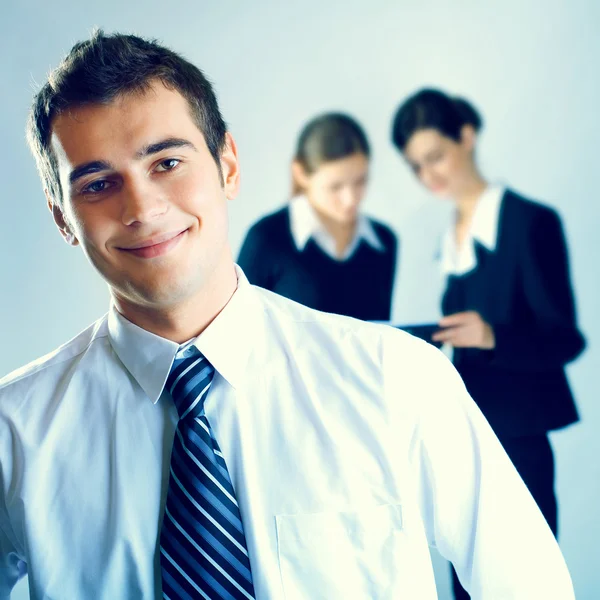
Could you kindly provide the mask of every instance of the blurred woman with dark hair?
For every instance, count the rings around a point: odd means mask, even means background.
[[[250,282],[316,309],[366,320],[389,320],[397,250],[397,237],[387,226],[362,214],[360,208],[367,186],[370,155],[370,149],[365,133],[355,120],[344,114],[328,113],[311,120],[301,132],[292,164],[292,199],[285,207],[263,218],[251,227],[243,244],[238,261]]]
[[[573,423],[579,419],[564,367],[583,351],[584,340],[577,327],[565,239],[560,218],[554,210],[502,186],[488,183],[475,161],[477,136],[482,126],[481,116],[467,100],[451,97],[438,90],[424,89],[409,98],[397,109],[392,128],[392,141],[422,184],[436,195],[448,198],[455,204],[455,217],[441,244],[441,267],[448,280],[442,303],[443,317],[434,340],[453,347],[453,360],[469,391],[490,423],[539,506],[553,532],[557,535],[557,505],[554,490],[554,460],[547,433]],[[454,575],[455,598],[469,598]]]

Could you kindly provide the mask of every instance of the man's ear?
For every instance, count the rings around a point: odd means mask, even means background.
[[[47,190],[44,191],[47,199],[47,205],[53,217],[53,219],[60,233],[67,243],[72,246],[76,246],[80,243],[75,236],[66,218],[62,209],[57,202],[54,201]]]
[[[232,135],[228,131],[226,134],[225,146],[220,157],[221,170],[223,179],[223,187],[227,198],[231,200],[235,198],[239,192],[240,178],[240,168],[236,144]]]

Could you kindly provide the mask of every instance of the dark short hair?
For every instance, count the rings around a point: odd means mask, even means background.
[[[52,121],[58,115],[72,107],[93,104],[107,104],[120,95],[146,91],[156,79],[168,88],[178,91],[188,102],[192,116],[205,138],[208,148],[220,171],[220,157],[225,144],[226,125],[220,112],[215,94],[210,83],[202,71],[178,54],[151,40],[132,35],[119,34],[105,35],[102,30],[96,30],[90,39],[75,44],[61,63],[49,76],[47,81],[35,96],[27,124],[27,139],[35,158],[41,178],[53,199],[61,205],[63,200],[56,159],[50,145]]]
[[[456,141],[460,141],[462,128],[466,125],[470,125],[478,132],[483,125],[481,117],[471,103],[462,98],[452,97],[437,89],[422,89],[403,102],[397,110],[393,120],[392,129],[392,141],[399,151],[403,152],[411,137],[418,131],[425,129],[434,129],[443,135]]]

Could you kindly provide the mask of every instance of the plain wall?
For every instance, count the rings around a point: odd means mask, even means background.
[[[99,3],[33,0],[25,3],[2,3],[0,10],[0,118],[2,179],[0,233],[0,376],[57,347],[107,310],[108,291],[80,254],[63,243],[53,226],[35,168],[24,141],[24,124],[33,91],[74,42],[87,36],[93,26],[157,37],[202,67],[215,84],[224,115],[238,143],[242,162],[242,191],[231,207],[231,243],[236,254],[248,226],[258,217],[282,204],[288,196],[290,158],[300,124],[318,112],[332,109],[348,111],[364,124],[374,148],[372,180],[365,210],[389,222],[401,235],[402,255],[394,310],[396,318],[414,322],[437,316],[441,282],[434,263],[439,231],[449,210],[443,202],[430,200],[416,183],[388,140],[392,111],[405,96],[423,85],[434,85],[467,96],[480,108],[486,123],[479,145],[479,158],[486,175],[557,207],[563,217],[569,241],[581,326],[589,342],[587,353],[568,369],[582,416],[582,423],[551,436],[557,454],[557,486],[560,503],[561,544],[580,600],[600,598],[598,498],[600,494],[600,411],[595,373],[600,365],[600,307],[598,163],[600,73],[600,4],[595,0],[507,0],[499,2],[424,0],[280,2],[276,0],[216,2],[128,2],[109,0]],[[449,599],[446,566],[436,561],[441,599]],[[25,583],[13,597],[26,598]]]

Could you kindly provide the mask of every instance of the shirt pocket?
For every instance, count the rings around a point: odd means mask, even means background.
[[[413,579],[407,571],[414,566],[403,521],[402,507],[398,504],[389,504],[360,510],[355,512],[331,512],[314,514],[282,515],[276,516],[279,561],[283,587],[286,600],[317,600],[358,599],[379,600],[405,597],[407,579]]]

